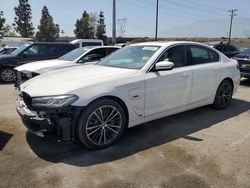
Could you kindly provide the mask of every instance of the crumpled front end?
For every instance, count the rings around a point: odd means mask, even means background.
[[[21,118],[23,123],[27,128],[30,131],[34,134],[41,137],[45,137],[47,136],[55,138],[62,141],[75,141],[75,135],[76,119],[79,114],[81,109],[71,106],[59,109],[39,109],[39,110],[32,108],[31,103],[31,98],[26,92],[22,92],[16,102],[16,109]]]

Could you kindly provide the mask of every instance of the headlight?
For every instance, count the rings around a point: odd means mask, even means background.
[[[36,97],[32,98],[32,107],[37,108],[45,107],[46,108],[58,108],[67,106],[73,103],[78,100],[78,96],[74,95],[60,95],[58,96],[52,96],[40,97]]]

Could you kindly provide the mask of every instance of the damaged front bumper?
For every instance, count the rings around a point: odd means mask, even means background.
[[[55,138],[58,140],[63,141],[74,141],[75,139],[75,128],[77,123],[76,120],[77,120],[81,110],[80,108],[74,107],[71,106],[63,109],[52,109],[37,111],[32,110],[29,108],[27,106],[22,98],[18,98],[16,102],[16,109],[21,118],[23,123],[27,128],[30,131],[34,134],[40,137],[44,137],[47,136]]]

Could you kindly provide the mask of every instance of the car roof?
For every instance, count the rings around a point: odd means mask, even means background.
[[[177,44],[193,44],[197,45],[208,46],[206,45],[201,43],[188,41],[158,41],[154,42],[146,42],[129,45],[132,46],[138,46],[142,45],[149,46],[155,46],[166,47]]]
[[[81,48],[83,48],[84,49],[89,50],[92,49],[90,50],[95,49],[108,48],[114,48],[119,49],[122,47],[118,46],[86,46]]]
[[[72,45],[70,46],[75,45],[67,42],[31,42],[31,44],[43,44],[54,45],[52,44],[61,45]],[[28,44],[29,44],[29,43],[28,42]]]

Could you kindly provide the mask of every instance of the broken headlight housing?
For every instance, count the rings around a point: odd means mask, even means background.
[[[72,104],[79,99],[79,97],[75,95],[60,95],[56,96],[51,96],[37,97],[33,97],[32,100],[32,104],[31,104],[33,108],[59,108],[68,106]]]

